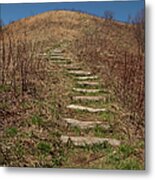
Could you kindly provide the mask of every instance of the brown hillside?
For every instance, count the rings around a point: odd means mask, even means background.
[[[90,168],[113,169],[144,169],[144,62],[143,31],[137,35],[137,28],[141,30],[141,24],[132,25],[98,17],[80,12],[68,11],[58,10],[60,11],[52,11],[22,19],[5,26],[0,29],[0,137],[1,141],[0,146],[0,165],[4,166],[25,167],[67,167]],[[98,144],[91,144],[94,140]],[[72,142],[69,141],[71,136]]]
[[[36,41],[44,41],[48,43],[63,41],[70,41],[78,39],[88,34],[92,35],[95,34],[101,30],[102,34],[103,35],[99,37],[101,41],[106,39],[109,42],[105,42],[111,44],[111,48],[116,47],[121,50],[121,48],[127,48],[131,51],[135,52],[136,45],[131,32],[130,33],[130,28],[127,24],[118,22],[113,22],[110,24],[105,24],[105,20],[101,18],[78,12],[68,11],[52,11],[48,12],[35,16],[29,17],[13,23],[5,27],[9,30],[13,31],[17,36],[21,36],[25,31],[29,39]]]

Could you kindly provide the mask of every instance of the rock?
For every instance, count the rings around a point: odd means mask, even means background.
[[[69,70],[68,72],[69,74],[78,75],[91,75],[91,72],[87,71],[77,70]]]
[[[89,80],[98,79],[98,76],[79,76],[81,77],[76,77],[77,80]]]
[[[75,96],[71,99],[76,100],[82,100],[87,101],[85,100],[91,101],[95,101],[104,100],[105,102],[106,98],[107,97],[97,96]]]
[[[70,136],[66,136],[62,135],[61,137],[61,141],[66,144],[69,140],[76,146],[82,146],[91,145],[100,144],[107,143],[113,146],[118,146],[120,145],[120,141],[115,139],[107,138],[90,137],[86,137],[78,136],[80,137]]]
[[[56,53],[62,53],[64,51],[60,49],[54,49],[53,52]]]
[[[103,124],[103,122],[99,121],[82,121],[75,119],[69,118],[65,118],[62,120],[66,122],[64,123],[66,123],[73,127],[78,127],[82,129],[93,128],[97,126],[97,125],[101,125],[101,127],[105,128],[103,129],[108,129],[111,127],[108,125]]]
[[[67,108],[70,109],[79,110],[86,111],[94,113],[100,112],[104,112],[107,110],[104,108],[93,108],[84,106],[71,104],[72,105],[68,105]]]
[[[101,90],[99,89],[89,89],[77,88],[73,88],[74,91],[79,92],[90,93],[94,93],[101,92]]]

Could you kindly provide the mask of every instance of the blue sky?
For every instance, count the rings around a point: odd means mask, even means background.
[[[60,9],[73,10],[71,9],[77,10],[86,11],[85,12],[99,16],[103,16],[103,12],[106,10],[110,10],[114,12],[115,16],[115,19],[121,21],[127,21],[128,19],[128,15],[135,16],[137,12],[143,8],[144,8],[144,0],[138,0],[136,1],[116,1],[110,2],[106,1],[100,2],[72,2],[52,3],[29,3],[9,4],[0,4],[1,11],[0,12],[1,19],[3,20],[4,24],[8,24],[9,22],[19,20],[19,19],[33,15],[42,13],[47,11]]]

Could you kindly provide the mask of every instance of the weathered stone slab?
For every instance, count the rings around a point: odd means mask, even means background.
[[[68,124],[72,127],[78,127],[82,129],[94,128],[95,127],[98,125],[99,125],[105,129],[106,129],[106,130],[110,128],[110,126],[108,125],[103,124],[103,122],[99,121],[82,121],[75,119],[69,118],[65,118],[62,120],[64,120],[66,124]]]
[[[63,60],[68,59],[63,56],[50,56],[51,61],[52,59],[56,59]]]
[[[86,111],[94,113],[103,112],[107,111],[106,110],[105,108],[93,108],[79,105],[71,104],[67,106],[68,109],[79,110]]]
[[[38,56],[47,56],[49,54],[45,53],[42,53],[38,54]]]
[[[54,48],[53,53],[61,53],[64,52],[60,49],[55,49]]]
[[[99,89],[89,89],[77,88],[73,88],[73,90],[77,92],[90,93],[94,93],[101,92],[101,90]]]
[[[69,74],[78,75],[91,75],[91,72],[87,71],[77,70],[69,70],[68,72]]]
[[[91,80],[98,79],[98,76],[80,76],[78,77],[74,77],[78,80]]]
[[[75,96],[71,98],[74,100],[84,100],[93,101],[106,100],[106,97],[100,96]]]
[[[114,139],[110,138],[106,138],[90,137],[86,137],[78,136],[80,137],[70,136],[66,136],[62,135],[60,139],[61,139],[62,142],[66,144],[69,140],[76,146],[84,146],[88,145],[92,146],[90,145],[100,144],[107,143],[111,145],[112,146],[119,146],[121,144],[119,140]]]

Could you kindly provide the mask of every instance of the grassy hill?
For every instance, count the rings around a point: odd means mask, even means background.
[[[74,42],[74,40],[78,39],[86,35],[90,35],[98,33],[99,31],[104,32],[101,37],[101,40],[106,38],[109,42],[112,41],[113,45],[116,46],[116,43],[120,42],[119,47],[117,48],[121,48],[121,43],[122,44],[124,44],[122,46],[126,46],[130,49],[134,49],[133,50],[134,53],[136,47],[134,38],[133,37],[131,32],[130,31],[131,26],[124,23],[118,22],[112,22],[111,24],[105,23],[105,19],[86,14],[78,12],[70,11],[50,11],[52,12],[47,12],[39,15],[26,18],[12,23],[5,27],[7,28],[7,29],[12,31],[18,36],[22,36],[23,33],[27,32],[27,35],[30,40],[34,40],[40,42],[50,42],[48,41],[53,40],[51,43],[55,41],[70,41]],[[130,41],[127,40],[130,39]]]
[[[0,127],[1,131],[0,136],[2,140],[0,146],[0,162],[2,166],[21,166],[44,167],[75,167],[113,169],[144,169],[144,53],[139,53],[139,45],[135,36],[134,30],[135,26],[130,24],[109,20],[78,12],[62,11],[53,11],[26,18],[2,27],[0,39],[1,46],[0,51],[1,58],[0,63]],[[82,64],[83,68],[90,70],[99,76],[101,80],[102,86],[111,92],[111,99],[116,100],[111,105],[117,114],[112,122],[114,129],[111,136],[118,137],[123,141],[123,145],[115,150],[110,147],[106,148],[98,147],[79,149],[74,148],[71,144],[63,145],[60,139],[61,134],[67,130],[60,126],[57,121],[66,113],[65,107],[71,99],[71,89],[74,82],[70,78],[62,68],[50,61],[50,52],[55,49],[60,49],[66,58],[71,58]],[[95,129],[94,132],[102,137],[102,129]],[[75,134],[84,133],[77,129],[73,129]],[[87,116],[87,118],[93,119],[94,117]],[[46,52],[46,56],[41,55]],[[91,106],[97,106],[96,103]],[[107,120],[110,116],[106,116]],[[78,154],[77,158],[74,156]]]

